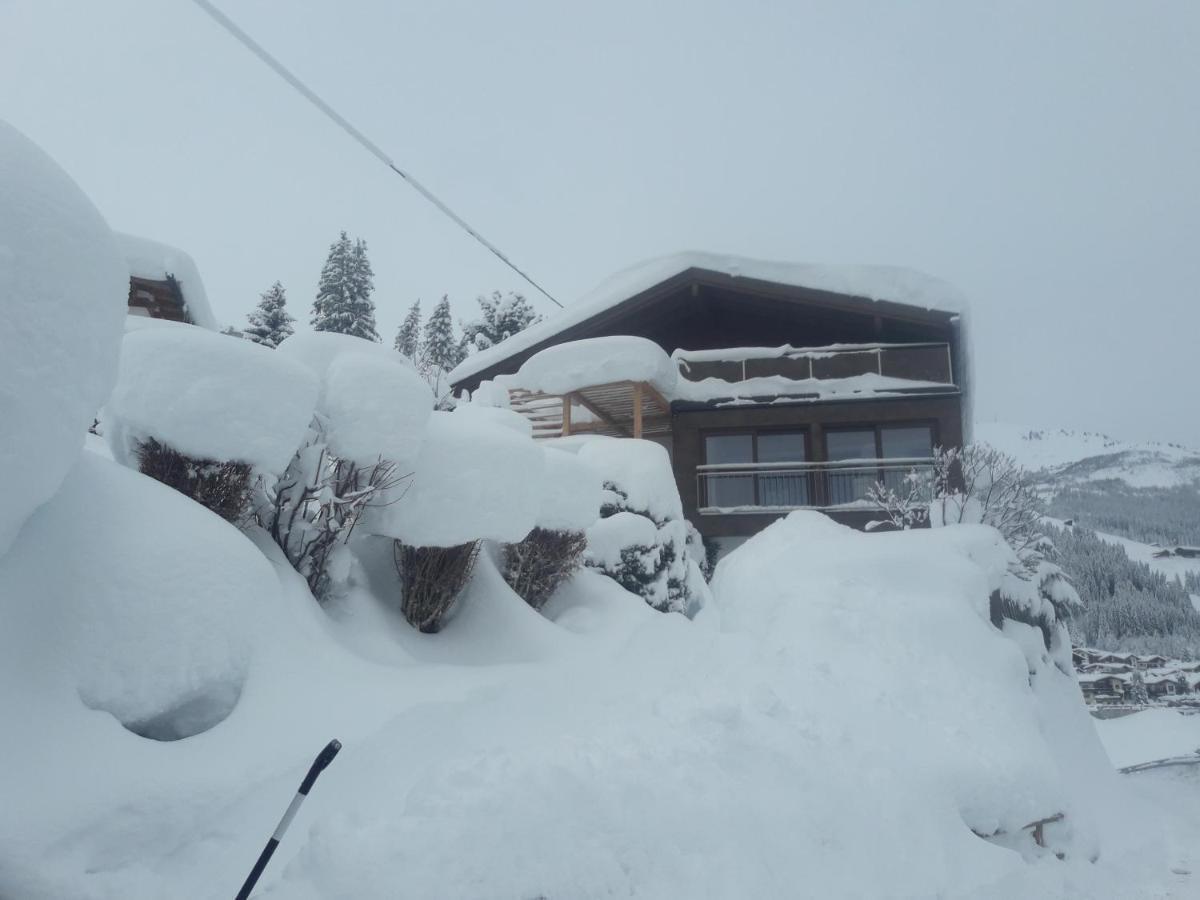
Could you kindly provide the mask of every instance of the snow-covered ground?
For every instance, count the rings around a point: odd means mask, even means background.
[[[18,336],[55,323],[53,377],[42,377],[48,341],[6,342],[0,360],[2,423],[23,436],[12,468],[0,465],[7,504],[0,530],[0,720],[6,727],[0,794],[0,898],[90,900],[233,896],[318,749],[336,736],[345,746],[288,831],[255,896],[307,900],[394,898],[745,898],[975,897],[1118,898],[1179,896],[1200,832],[1182,805],[1186,790],[1156,792],[1118,776],[1083,705],[1061,626],[1035,588],[1011,597],[997,626],[990,598],[1012,588],[1015,555],[996,530],[974,524],[868,536],[811,512],[794,512],[728,554],[686,615],[659,613],[603,573],[580,569],[537,612],[501,576],[504,547],[538,525],[592,532],[603,492],[656,519],[651,557],[685,540],[678,495],[661,447],[636,441],[566,439],[546,452],[511,411],[480,405],[440,413],[397,355],[358,339],[318,338],[269,351],[184,325],[120,331],[125,271],[104,222],[66,175],[18,134],[0,135],[0,196],[14,199],[0,249],[21,277],[0,281],[0,299]],[[339,559],[320,605],[297,569],[290,536],[218,514],[138,470],[125,441],[151,438],[254,467],[256,500],[312,486],[285,521],[306,539],[367,490],[360,482],[322,480],[333,452],[340,470],[402,459],[402,477],[338,544]],[[474,571],[435,634],[416,631],[404,617],[394,538],[408,551],[482,543]],[[117,388],[103,417],[112,453],[83,434],[115,379]],[[62,271],[45,279],[28,235],[57,250]],[[1158,747],[1175,725],[1125,740],[1140,753]],[[696,570],[688,548],[672,551],[680,573]],[[212,468],[194,455],[181,465],[191,477]],[[1013,618],[1039,618],[1047,633]]]

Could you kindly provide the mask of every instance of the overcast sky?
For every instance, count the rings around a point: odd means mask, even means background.
[[[216,0],[225,11],[567,304],[610,273],[653,255],[693,248],[797,262],[899,263],[957,283],[973,300],[978,418],[1102,430],[1124,437],[1200,443],[1196,347],[1200,323],[1200,2],[1175,2],[690,2],[399,2],[395,0]],[[379,329],[389,343],[408,305],[450,294],[458,316],[469,315],[480,292],[521,287],[517,279],[336,128],[186,0],[0,0],[0,114],[34,139],[74,175],[114,227],[181,246],[196,259],[220,320],[241,325],[263,289],[280,279],[296,316],[306,320],[327,248],[341,228],[367,240],[376,275]]]

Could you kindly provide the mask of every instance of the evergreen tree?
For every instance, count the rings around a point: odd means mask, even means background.
[[[428,372],[447,372],[455,367],[461,360],[458,343],[455,339],[448,295],[443,297],[434,308],[424,326],[420,357],[423,369]]]
[[[1140,670],[1135,670],[1132,675],[1130,691],[1130,699],[1133,704],[1145,706],[1149,704],[1149,697],[1143,676]]]
[[[373,290],[373,272],[366,254],[366,243],[359,238],[352,244],[346,232],[342,231],[338,240],[333,243],[321,273],[317,298],[314,303],[311,323],[316,331],[329,331],[351,335],[379,342],[375,323],[374,304],[370,297]]]
[[[417,359],[420,342],[420,301],[418,300],[410,308],[398,331],[395,341],[394,346],[397,351],[412,361]]]
[[[247,317],[249,325],[244,332],[245,338],[273,349],[294,332],[292,325],[294,318],[285,310],[286,300],[285,291],[280,282],[276,281],[261,297],[259,304]]]
[[[504,295],[495,290],[490,297],[481,296],[477,298],[482,314],[481,318],[470,322],[463,323],[463,347],[477,350],[486,349],[540,321],[542,317],[537,314],[522,294],[513,292]]]

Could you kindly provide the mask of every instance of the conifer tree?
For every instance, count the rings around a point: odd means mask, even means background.
[[[424,326],[421,350],[421,361],[427,370],[439,370],[448,371],[453,368],[461,361],[453,331],[453,325],[448,297],[444,295],[434,308]]]
[[[417,300],[410,308],[398,331],[395,341],[394,346],[397,351],[412,361],[417,359],[420,342],[420,300]]]
[[[1130,699],[1133,704],[1144,706],[1149,704],[1149,697],[1143,676],[1139,670],[1135,670],[1132,675],[1130,693]]]
[[[497,290],[490,295],[476,298],[482,313],[481,319],[463,323],[463,346],[479,350],[486,349],[542,320],[522,294],[513,291],[504,296]]]
[[[244,331],[245,338],[273,349],[294,332],[293,326],[294,318],[287,312],[285,291],[280,282],[276,281],[266,292],[262,293],[259,304],[247,317],[249,324]]]
[[[333,243],[321,273],[317,298],[314,303],[311,323],[315,330],[336,332],[379,341],[375,323],[374,304],[370,297],[373,290],[373,272],[366,254],[366,244],[361,238],[352,243],[343,230],[338,240]]]

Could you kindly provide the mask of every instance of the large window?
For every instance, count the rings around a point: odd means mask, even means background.
[[[705,470],[703,506],[724,508],[753,506],[774,507],[796,507],[812,505],[809,473],[795,470],[803,466],[807,459],[806,434],[801,431],[782,432],[765,431],[759,432],[712,434],[705,436],[705,465],[730,467]]]
[[[886,467],[864,466],[860,461],[891,460],[916,462],[932,457],[933,437],[932,427],[925,425],[884,425],[830,430],[826,432],[827,458],[831,463],[828,478],[830,505],[843,505],[862,500],[872,485],[881,480],[889,487],[899,490],[910,469],[900,462]]]

